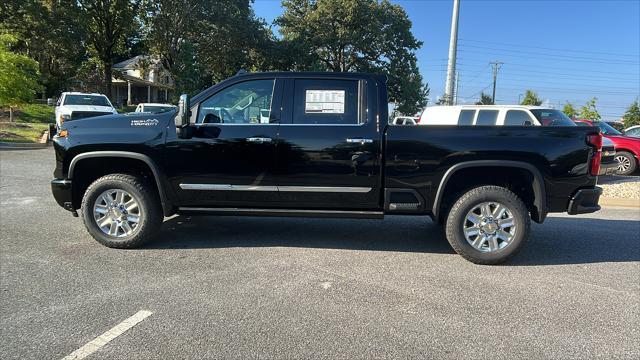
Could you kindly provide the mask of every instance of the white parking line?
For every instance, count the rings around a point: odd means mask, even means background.
[[[76,360],[83,359],[95,352],[115,338],[119,336],[146,318],[153,313],[145,310],[141,310],[132,316],[112,328],[85,345],[63,358],[63,360]]]

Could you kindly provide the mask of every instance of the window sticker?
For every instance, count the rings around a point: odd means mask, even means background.
[[[345,109],[345,90],[306,90],[305,105],[305,113],[322,113],[343,114]]]

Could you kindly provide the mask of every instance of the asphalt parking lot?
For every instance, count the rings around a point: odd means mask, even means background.
[[[95,352],[89,358],[154,359],[185,358],[485,358],[640,358],[640,210],[613,208],[580,217],[553,215],[542,225],[533,224],[533,237],[517,258],[503,266],[477,266],[466,261],[452,251],[439,228],[423,217],[388,217],[384,221],[229,217],[171,218],[164,223],[160,238],[139,250],[112,250],[100,245],[88,236],[80,220],[56,205],[48,188],[54,164],[53,150],[0,151],[0,294],[0,359],[63,358],[142,309],[152,314]]]

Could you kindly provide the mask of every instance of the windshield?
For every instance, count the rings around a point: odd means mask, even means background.
[[[174,107],[170,106],[153,106],[145,105],[144,107],[144,111],[147,112],[156,113],[160,113],[170,111],[174,109]]]
[[[531,111],[538,120],[543,126],[576,126],[576,124],[568,117],[560,111],[552,109],[533,109]]]
[[[622,135],[622,133],[617,130],[610,125],[605,122],[599,121],[595,124],[599,127],[603,134],[608,135]]]
[[[106,97],[101,95],[66,95],[64,102],[64,105],[85,105],[100,106],[111,107],[111,105]]]

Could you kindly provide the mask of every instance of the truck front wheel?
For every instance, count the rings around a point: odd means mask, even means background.
[[[82,213],[85,226],[94,239],[105,246],[113,248],[133,248],[138,246],[153,237],[162,224],[163,218],[160,202],[153,186],[149,186],[141,177],[125,174],[111,174],[102,177],[93,182],[86,190],[82,202]]]
[[[520,250],[528,238],[530,230],[530,217],[526,206],[516,194],[505,188],[496,186],[482,186],[469,190],[457,200],[449,212],[446,223],[446,233],[447,239],[455,251],[466,259],[477,264],[496,264],[504,262]]]

